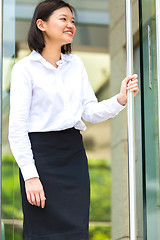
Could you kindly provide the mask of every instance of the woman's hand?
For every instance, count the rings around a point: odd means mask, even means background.
[[[46,200],[42,184],[39,178],[37,177],[33,177],[35,178],[32,178],[25,180],[25,186],[26,190],[27,198],[30,204],[38,206],[41,206],[43,209],[45,205],[45,200]]]
[[[131,76],[128,76],[122,81],[121,86],[120,92],[117,97],[117,101],[122,105],[126,105],[127,101],[127,91],[130,90],[130,92],[134,92],[134,97],[136,96],[139,91],[138,85],[138,81],[137,79],[138,75],[136,74],[135,74]]]

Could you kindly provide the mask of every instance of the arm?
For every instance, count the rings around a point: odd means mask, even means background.
[[[45,200],[46,200],[43,187],[38,174],[33,157],[30,140],[28,134],[27,127],[27,123],[30,106],[31,102],[32,94],[32,84],[27,74],[24,70],[14,66],[11,73],[10,99],[10,106],[9,125],[9,129],[8,138],[10,145],[11,150],[17,163],[21,170],[25,183],[26,196],[30,204],[38,206],[44,208],[45,204]]]
[[[10,145],[11,150],[15,159],[16,159],[17,163],[21,170],[24,180],[35,177],[39,177],[35,164],[33,157],[30,140],[28,134],[27,127],[27,123],[32,94],[32,84],[26,72],[24,74],[24,70],[17,66],[14,66],[11,73],[10,99],[10,106],[9,125],[9,129],[8,138]]]
[[[119,103],[118,99],[119,95],[118,94],[109,99],[98,102],[90,83],[88,79],[88,76],[85,68],[82,61],[82,96],[83,94],[82,104],[83,108],[82,117],[84,120],[92,123],[96,123],[101,122],[114,117],[122,110],[127,106]]]

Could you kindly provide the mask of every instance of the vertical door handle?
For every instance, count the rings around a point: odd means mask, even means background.
[[[159,129],[159,160],[160,158],[160,2],[159,0],[155,0],[156,17],[156,38],[157,60],[157,75],[158,91],[158,121],[159,127],[158,125]]]
[[[152,89],[152,63],[151,58],[152,60],[151,55],[151,28],[148,24],[148,50],[149,64],[149,88]]]
[[[134,99],[133,92],[128,91],[127,96],[127,114],[128,134],[128,160],[129,172],[128,170],[129,176],[129,216],[130,236],[130,240],[136,240],[136,192],[135,187],[136,189],[135,172],[135,145],[134,140],[135,142],[134,133]],[[132,75],[133,73],[133,47],[132,26],[132,1],[130,0],[126,0],[126,42],[127,48],[126,46],[127,64],[127,75]]]

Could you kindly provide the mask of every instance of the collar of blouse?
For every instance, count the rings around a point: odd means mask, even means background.
[[[30,56],[29,56],[31,60],[35,61],[39,61],[48,68],[51,69],[58,69],[55,67],[50,63],[46,61],[40,53],[34,50],[30,53]],[[61,53],[61,59],[56,62],[57,65],[61,65],[67,62],[70,62],[72,59],[72,54],[65,54]]]

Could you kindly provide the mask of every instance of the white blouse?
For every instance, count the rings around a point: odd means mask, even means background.
[[[80,130],[84,131],[86,127],[81,118],[88,122],[95,123],[101,122],[114,117],[125,107],[118,103],[116,95],[109,99],[98,102],[90,83],[88,77],[85,67],[80,57],[74,54],[61,54],[61,59],[57,61],[58,69],[44,59],[41,54],[35,51],[32,51],[29,56],[25,57],[19,61],[13,66],[11,74],[10,101],[9,127],[8,138],[11,150],[16,161],[21,170],[24,180],[34,177],[39,177],[39,175],[35,165],[28,132],[34,132],[57,131],[73,127]]]

